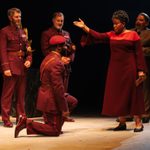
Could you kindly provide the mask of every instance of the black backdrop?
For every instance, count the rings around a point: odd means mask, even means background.
[[[33,40],[32,46],[35,51],[33,54],[33,64],[31,69],[39,69],[40,64],[43,58],[40,48],[40,44],[41,32],[49,27],[51,22],[51,16],[53,12],[58,11],[62,11],[65,16],[65,20],[64,29],[68,30],[71,34],[72,40],[77,46],[77,50],[75,60],[72,66],[72,72],[70,80],[69,89],[70,93],[78,98],[79,104],[76,110],[76,113],[86,113],[84,114],[100,113],[102,108],[103,98],[105,86],[105,82],[110,53],[109,52],[109,46],[104,44],[98,45],[94,45],[84,48],[81,47],[79,43],[82,31],[76,27],[72,23],[73,21],[78,19],[79,17],[83,19],[88,26],[98,31],[104,32],[112,29],[112,25],[111,18],[113,12],[119,9],[123,9],[127,11],[130,17],[130,23],[128,24],[128,28],[133,27],[136,15],[142,11],[150,14],[150,2],[146,0],[107,0],[103,1],[95,0],[90,1],[84,0],[21,0],[0,0],[0,26],[1,28],[8,24],[7,13],[7,9],[13,7],[17,7],[21,9],[22,13],[22,19],[23,25],[27,27],[29,31],[29,37]]]

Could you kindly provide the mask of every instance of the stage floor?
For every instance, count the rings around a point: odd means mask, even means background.
[[[150,150],[150,123],[144,124],[144,131],[139,133],[134,133],[133,130],[134,126],[134,122],[127,122],[128,131],[112,131],[113,127],[117,126],[118,124],[115,120],[117,119],[115,118],[99,117],[77,116],[73,116],[74,119],[75,117],[75,122],[65,122],[64,126],[63,127],[63,131],[64,133],[58,137],[47,137],[39,135],[33,135],[28,136],[26,133],[26,129],[22,130],[20,133],[18,138],[14,138],[15,119],[11,117],[11,119],[14,123],[14,127],[12,128],[4,128],[2,122],[0,122],[0,150],[113,150],[111,149],[118,150]],[[40,118],[32,118],[38,121],[42,121],[42,119]]]

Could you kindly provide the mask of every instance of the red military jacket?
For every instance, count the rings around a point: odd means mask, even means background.
[[[63,35],[65,37],[68,44],[70,43],[71,44],[72,43],[71,40],[69,32],[68,32],[64,30],[57,30],[56,28],[52,27],[42,33],[41,42],[41,48],[44,55],[45,57],[49,52],[50,50],[51,52],[51,48],[49,44],[49,39],[54,35]]]
[[[28,43],[25,32],[21,29],[18,29],[14,26],[10,25],[1,29],[0,34],[0,54],[1,68],[3,72],[6,70],[11,70],[12,74],[21,75],[23,75],[26,69],[24,65],[25,60],[30,60],[28,61],[32,62],[32,54],[30,53],[26,53],[26,47],[29,46]],[[19,58],[18,53],[20,50],[23,51],[24,56]]]
[[[37,109],[43,112],[58,111],[68,111],[68,107],[67,102],[65,98],[65,92],[63,80],[64,76],[65,69],[64,65],[61,60],[61,55],[58,53],[54,51],[51,51],[44,59],[41,64],[40,69],[40,73],[41,85],[38,92],[37,105]]]
[[[49,43],[50,38],[55,35],[60,35],[64,36],[66,40],[66,44],[68,45],[72,44],[71,38],[69,32],[68,32],[64,30],[58,30],[54,27],[53,27],[49,28],[49,29],[42,32],[41,41],[41,49],[45,57],[46,56],[48,55],[51,50],[52,52],[52,47]],[[67,65],[65,65],[66,69],[66,74],[65,72],[66,76],[65,74],[66,77],[63,78],[67,80],[64,80],[64,81],[66,92],[68,88],[69,73],[70,75],[71,69],[71,63]],[[69,55],[69,57],[71,60],[71,62],[73,62],[75,57],[75,53],[71,53],[71,55]]]

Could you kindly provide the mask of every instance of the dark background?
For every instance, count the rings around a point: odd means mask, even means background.
[[[31,70],[38,70],[41,62],[43,58],[40,48],[40,44],[41,32],[49,27],[51,23],[51,15],[56,11],[62,11],[65,16],[65,20],[64,29],[70,32],[72,40],[77,46],[77,50],[75,60],[72,66],[72,72],[70,80],[69,88],[69,92],[73,95],[78,98],[79,104],[74,113],[95,114],[100,114],[102,108],[106,77],[107,73],[107,68],[110,54],[109,50],[109,46],[104,44],[94,45],[83,48],[80,45],[80,39],[82,34],[82,30],[74,26],[72,22],[75,20],[78,20],[78,18],[82,18],[89,27],[101,32],[108,31],[112,29],[112,25],[111,18],[113,12],[119,9],[122,9],[128,12],[130,19],[130,21],[127,28],[133,28],[135,19],[138,13],[144,12],[150,15],[150,2],[147,0],[104,0],[106,1],[94,0],[90,1],[84,0],[0,0],[0,29],[8,24],[7,14],[7,10],[12,7],[17,7],[21,9],[22,13],[22,18],[23,26],[27,27],[29,31],[29,37],[33,40],[32,46],[35,51],[33,54],[33,64]],[[30,97],[31,101],[36,101],[31,98]]]

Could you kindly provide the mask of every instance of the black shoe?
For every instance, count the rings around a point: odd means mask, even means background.
[[[121,131],[126,130],[126,124],[122,124],[120,123],[117,127],[112,130],[117,131]]]
[[[143,117],[142,119],[142,123],[149,123],[150,118],[148,117]]]
[[[134,128],[134,132],[139,132],[143,131],[144,126],[143,125],[139,128]]]

